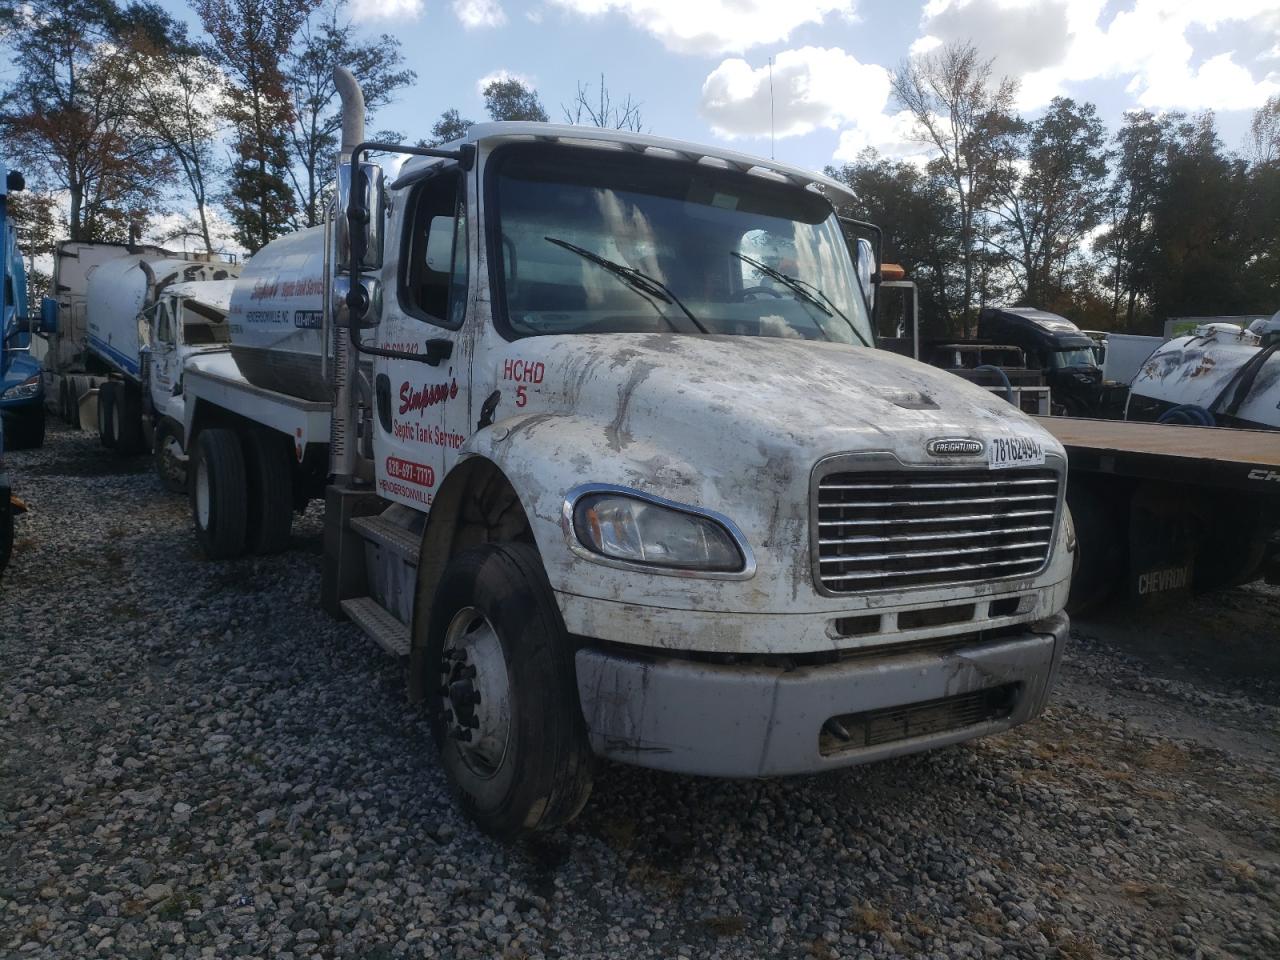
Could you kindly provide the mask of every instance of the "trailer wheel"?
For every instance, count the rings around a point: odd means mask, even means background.
[[[1123,581],[1127,535],[1127,526],[1102,489],[1084,481],[1075,481],[1068,487],[1067,502],[1073,520],[1077,542],[1077,560],[1072,579],[1067,610],[1073,615],[1083,614],[1100,606],[1112,596]]]
[[[125,456],[134,456],[144,451],[142,423],[141,394],[130,384],[117,384],[113,395],[112,410],[114,425],[112,430],[117,452]]]
[[[88,424],[83,424],[79,418],[79,399],[94,388],[92,381],[82,376],[71,376],[67,380],[67,422],[78,430],[88,429]],[[99,397],[99,403],[103,402]]]
[[[592,758],[579,705],[572,648],[536,549],[526,544],[485,544],[451,559],[438,583],[428,628],[425,681],[433,735],[445,768],[468,814],[486,831],[501,837],[556,827],[574,818],[590,796]]]
[[[114,410],[117,397],[118,384],[111,382],[105,382],[100,385],[98,392],[97,414],[98,428],[101,446],[107,449],[114,449],[116,445],[116,437],[114,431],[116,420]]]
[[[212,560],[231,559],[243,553],[246,539],[246,496],[247,490],[245,466],[240,440],[234,431],[222,428],[209,428],[199,434],[192,453],[190,497],[197,538],[206,558]]]
[[[165,490],[172,493],[185,493],[187,489],[187,476],[188,460],[182,448],[181,428],[172,421],[162,421],[156,429],[153,455],[155,470],[159,480]]]
[[[290,541],[294,501],[293,480],[290,458],[291,448],[283,434],[267,429],[252,429],[244,435],[244,450],[248,491],[247,532],[247,549],[255,554],[275,554],[287,549]]]

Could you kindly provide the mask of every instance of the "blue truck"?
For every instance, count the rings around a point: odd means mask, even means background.
[[[8,201],[10,193],[23,189],[24,181],[20,172],[7,170],[0,162],[0,243],[3,253],[3,281],[0,285],[0,413],[9,449],[40,447],[43,443],[45,432],[45,413],[41,363],[30,351],[31,335],[27,307],[27,284],[23,258],[17,243],[16,230],[9,214]]]

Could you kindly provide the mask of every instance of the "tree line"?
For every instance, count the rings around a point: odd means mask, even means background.
[[[1271,313],[1280,308],[1280,96],[1257,110],[1243,155],[1227,150],[1217,134],[1213,115],[1128,111],[1115,135],[1109,135],[1094,105],[1058,96],[1038,119],[1026,120],[1015,113],[1016,82],[995,75],[971,43],[953,43],[902,64],[893,79],[894,100],[914,119],[914,138],[930,151],[928,163],[888,159],[871,150],[827,173],[851,186],[859,199],[850,212],[885,228],[886,259],[900,261],[917,284],[922,328],[935,335],[972,334],[980,308],[993,304],[1037,306],[1067,316],[1086,328],[1157,333],[1168,316]]]
[[[163,214],[188,209],[193,214],[159,239],[165,243],[183,238],[210,252],[219,251],[212,213],[216,208],[229,220],[236,243],[250,254],[284,233],[323,222],[340,132],[340,104],[331,78],[334,66],[348,66],[362,84],[371,131],[373,115],[416,82],[416,73],[407,67],[399,39],[389,34],[365,36],[353,27],[345,0],[188,0],[201,28],[197,33],[150,0],[28,0],[0,11],[0,36],[14,68],[0,92],[0,137],[8,166],[24,169],[32,188],[11,201],[25,251],[32,258],[51,251],[58,240],[138,241]],[[629,98],[615,104],[601,76],[599,86],[579,83],[576,98],[562,107],[566,121],[640,130],[640,105]],[[538,94],[517,78],[492,79],[483,90],[487,113],[494,120],[549,120]],[[431,144],[462,136],[472,123],[451,107],[433,124]],[[380,130],[376,139],[402,141],[400,131]]]
[[[930,151],[928,163],[888,159],[871,151],[828,173],[850,185],[859,199],[848,213],[884,226],[887,257],[902,262],[917,283],[923,325],[938,334],[971,332],[978,312],[987,303],[1022,303],[1063,313],[1087,327],[1154,332],[1167,315],[1269,313],[1280,307],[1280,96],[1258,110],[1243,154],[1225,149],[1211,116],[1130,112],[1110,136],[1093,105],[1060,96],[1035,120],[1015,112],[1016,82],[996,76],[970,43],[953,43],[903,63],[893,79],[894,98],[915,120],[914,136]],[[32,0],[0,11],[0,35],[14,67],[0,93],[0,134],[9,166],[23,168],[34,187],[11,202],[27,255],[49,253],[58,239],[136,241],[166,212],[193,211],[159,240],[185,239],[213,253],[219,246],[211,220],[215,208],[229,220],[236,243],[251,254],[276,236],[323,221],[340,133],[340,110],[331,70],[347,65],[361,82],[371,118],[417,81],[394,35],[363,35],[352,26],[345,0],[188,0],[201,26],[197,34],[150,0]],[[612,96],[602,76],[560,106],[565,122],[642,131],[641,103]],[[486,113],[494,120],[550,120],[539,95],[516,77],[496,77],[483,90]],[[434,145],[462,137],[473,121],[447,107],[419,144]],[[376,139],[401,141],[403,133],[380,129]]]

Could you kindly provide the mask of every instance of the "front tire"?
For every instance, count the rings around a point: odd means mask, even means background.
[[[200,433],[194,446],[191,465],[190,498],[197,539],[206,558],[210,560],[222,560],[234,558],[243,554],[246,540],[246,505],[247,489],[245,464],[239,436],[232,430],[221,428],[209,428]]]
[[[487,832],[502,837],[554,828],[576,817],[590,795],[592,757],[578,700],[573,651],[537,550],[526,543],[487,544],[460,554],[449,562],[437,587],[428,629],[426,659],[427,705],[432,717],[432,731],[445,768],[467,813]]]
[[[292,470],[290,460],[291,449],[284,435],[272,430],[259,428],[248,431],[244,437],[244,449],[248,487],[247,549],[256,554],[275,554],[286,550],[290,541],[294,499]]]
[[[114,432],[116,451],[125,456],[133,456],[145,451],[142,422],[141,395],[131,384],[118,384],[113,398]]]

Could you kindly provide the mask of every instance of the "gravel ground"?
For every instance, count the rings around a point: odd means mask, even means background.
[[[198,560],[183,499],[163,494],[143,461],[112,461],[87,435],[54,430],[44,450],[9,455],[16,489],[30,502],[13,565],[0,588],[0,957],[666,957],[1280,957],[1280,590],[1256,586],[1197,600],[1164,617],[1080,623],[1059,692],[1044,719],[986,741],[817,778],[726,783],[613,767],[602,770],[591,804],[571,828],[508,848],[479,835],[455,810],[419,713],[404,701],[401,666],[317,608],[320,520],[309,513],[285,556],[220,564]]]

